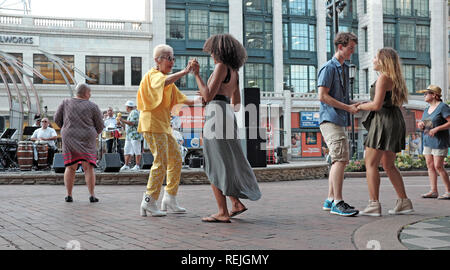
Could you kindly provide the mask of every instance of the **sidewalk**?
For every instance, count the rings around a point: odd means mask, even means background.
[[[96,193],[101,202],[94,204],[89,203],[86,186],[75,186],[73,195],[74,203],[64,203],[65,187],[61,185],[0,185],[0,250],[37,249],[62,249],[78,247],[90,250],[131,250],[140,249],[189,250],[346,250],[382,248],[380,249],[414,249],[427,247],[411,246],[401,242],[398,236],[407,233],[411,228],[405,226],[437,217],[448,216],[449,201],[422,199],[419,195],[429,189],[427,177],[405,177],[405,183],[408,194],[414,203],[415,214],[406,216],[388,216],[387,211],[394,206],[396,198],[395,193],[387,178],[382,178],[382,185],[380,189],[383,216],[379,218],[361,216],[352,218],[335,216],[320,209],[327,192],[328,180],[324,179],[259,183],[263,197],[257,202],[242,200],[249,210],[232,220],[232,224],[205,223],[200,221],[202,217],[214,213],[217,209],[210,185],[180,185],[178,202],[189,211],[185,214],[169,214],[165,217],[140,217],[139,206],[146,185],[105,185],[96,187]],[[362,178],[346,178],[344,186],[344,197],[347,202],[361,210],[367,205],[368,198],[366,180]],[[443,192],[443,186],[439,181],[439,190]],[[442,246],[438,248],[450,249],[450,246]],[[448,237],[439,241],[448,241]]]

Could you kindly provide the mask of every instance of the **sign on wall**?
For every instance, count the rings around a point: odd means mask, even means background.
[[[4,34],[0,34],[0,44],[5,45],[12,45],[33,46],[39,46],[39,37],[37,36],[30,36],[16,35]]]
[[[300,123],[300,127],[305,128],[318,128],[319,126],[320,116],[319,112],[301,112]]]

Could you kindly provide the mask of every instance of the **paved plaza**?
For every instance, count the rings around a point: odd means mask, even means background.
[[[202,217],[214,213],[217,209],[210,185],[180,185],[178,201],[189,210],[186,214],[169,214],[165,217],[140,217],[139,206],[145,186],[128,185],[96,186],[96,193],[101,202],[95,204],[89,203],[87,187],[83,185],[74,186],[74,203],[64,203],[65,189],[64,185],[0,185],[0,250],[56,250],[60,249],[113,250],[224,250],[331,250],[380,249],[426,249],[436,247],[436,244],[427,244],[418,239],[424,230],[420,227],[421,221],[429,220],[441,229],[440,234],[422,237],[424,241],[436,240],[439,249],[450,249],[448,231],[449,218],[435,221],[436,217],[449,216],[449,201],[420,198],[420,194],[429,190],[427,177],[405,177],[406,190],[414,205],[415,215],[389,216],[386,211],[394,206],[396,198],[394,190],[387,178],[382,178],[381,197],[383,216],[379,218],[362,216],[354,217],[339,217],[320,210],[327,191],[327,179],[306,180],[260,183],[262,198],[255,202],[243,200],[249,210],[232,220],[232,224],[205,223],[200,221]],[[361,210],[366,206],[368,198],[365,178],[346,178],[344,186],[344,200]],[[401,233],[404,226],[406,233]],[[443,191],[441,183],[438,188]]]

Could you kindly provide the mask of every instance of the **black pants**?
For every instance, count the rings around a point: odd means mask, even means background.
[[[124,155],[123,150],[122,141],[116,138],[112,139],[110,139],[106,140],[106,147],[107,153],[112,153],[113,151],[113,145],[115,139],[116,141],[116,152],[119,153],[120,159],[123,164],[124,162]]]

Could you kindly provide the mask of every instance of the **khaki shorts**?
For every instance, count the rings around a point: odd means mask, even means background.
[[[328,147],[332,163],[337,161],[342,162],[349,162],[349,145],[347,136],[344,127],[335,124],[330,122],[325,122],[320,125],[320,129],[326,143]]]
[[[443,156],[447,156],[448,152],[448,150],[447,148],[443,149],[433,149],[429,147],[425,146],[424,145],[423,155]]]

